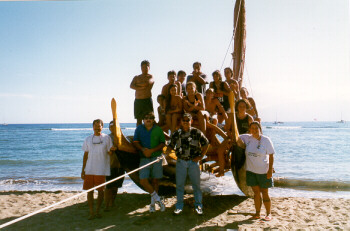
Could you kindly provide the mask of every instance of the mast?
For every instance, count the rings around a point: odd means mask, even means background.
[[[245,58],[246,42],[246,27],[245,4],[245,0],[237,0],[235,4],[234,15],[234,50],[232,55],[233,59],[233,63],[234,77],[239,83],[239,87],[242,87]]]

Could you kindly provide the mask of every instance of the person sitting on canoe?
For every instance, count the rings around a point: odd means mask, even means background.
[[[227,82],[223,81],[222,82],[222,77],[220,72],[221,71],[217,70],[212,73],[213,79],[214,81],[210,83],[209,87],[214,89],[215,95],[214,95],[219,101],[226,111],[228,110],[230,106],[229,104],[228,97],[230,90],[229,84]],[[221,115],[221,119],[219,119],[219,123],[222,123],[223,119]]]
[[[177,94],[178,90],[177,85],[173,84],[168,87],[168,94],[166,100],[166,105],[165,109],[166,117],[166,123],[168,128],[170,128],[171,134],[175,131],[178,125],[178,121],[181,117],[183,112],[182,97]]]
[[[191,114],[187,113],[184,113],[181,120],[181,129],[177,130],[172,134],[170,143],[166,152],[168,155],[173,148],[176,153],[177,158],[176,169],[176,191],[177,199],[176,208],[173,214],[178,215],[182,213],[184,204],[184,187],[186,182],[187,174],[191,181],[194,195],[195,203],[195,210],[198,215],[203,215],[202,194],[200,187],[200,171],[198,163],[203,157],[207,151],[209,145],[209,141],[201,131],[195,128],[191,127],[192,122],[193,122]]]
[[[186,85],[187,97],[186,95],[183,99],[183,107],[185,111],[186,112],[191,114],[193,118],[193,119],[197,119],[199,128],[204,134],[206,130],[206,121],[205,116],[209,117],[209,115],[205,110],[205,103],[203,97],[201,93],[197,92],[196,88],[196,84],[193,82],[188,82]]]
[[[260,122],[261,120],[258,115],[258,113],[254,99],[252,97],[248,97],[248,90],[244,87],[242,87],[240,91],[240,92],[242,99],[247,99],[251,107],[247,109],[247,113],[251,115],[255,121],[256,121]]]
[[[226,113],[223,107],[217,98],[214,97],[214,89],[212,88],[210,88],[206,90],[205,104],[205,108],[206,110],[209,114],[209,122],[215,125],[217,125],[218,121],[218,117],[217,119],[218,112],[222,114],[225,120],[229,119],[228,118]]]
[[[180,82],[176,80],[176,72],[173,70],[172,70],[168,72],[167,77],[168,75],[168,80],[169,82],[165,85],[163,86],[161,94],[165,96],[167,99],[167,97],[169,93],[169,87],[174,84],[177,86],[177,90],[176,95],[181,95],[182,89],[181,84]]]
[[[237,119],[236,117],[237,122],[237,126],[239,133],[240,134],[244,134],[249,132],[249,125],[254,121],[252,116],[247,113],[247,110],[251,107],[246,99],[241,99],[239,100],[238,100],[235,106],[235,109],[237,113]]]
[[[181,93],[181,97],[183,97],[187,95],[186,90],[186,81],[185,83],[186,77],[186,72],[182,70],[180,70],[179,72],[178,70],[177,77],[177,81],[180,82],[182,91]]]
[[[205,94],[206,88],[206,87],[207,82],[208,84],[207,77],[205,74],[201,72],[201,64],[200,62],[196,62],[194,63],[193,64],[193,70],[192,74],[187,76],[187,83],[192,82],[194,82],[196,86],[197,91],[203,95]]]
[[[149,163],[155,160],[162,154],[162,150],[165,145],[165,137],[162,129],[158,126],[154,124],[154,112],[150,112],[144,116],[143,121],[145,123],[140,125],[136,128],[133,139],[133,143],[136,148],[140,153],[140,167]],[[143,187],[151,196],[150,212],[155,212],[155,204],[157,203],[160,207],[160,211],[165,211],[165,205],[161,200],[157,192],[159,187],[158,182],[163,176],[163,170],[161,161],[159,161],[150,166],[144,168],[139,171],[140,183]]]
[[[268,188],[273,187],[273,182],[272,175],[273,171],[274,155],[275,151],[272,143],[270,139],[266,136],[262,135],[262,131],[260,123],[255,121],[249,125],[250,134],[244,134],[239,136],[236,144],[245,150],[246,160],[245,164],[246,172],[246,182],[248,186],[251,186],[254,193],[254,201],[256,212],[251,219],[260,219],[260,214],[262,201],[266,209],[266,216],[263,218],[268,221],[272,219],[271,214],[271,202],[268,191]],[[262,193],[262,199],[260,198]]]
[[[159,121],[158,122],[158,126],[162,127],[163,129],[163,126],[166,126],[166,117],[164,105],[165,105],[164,100],[165,102],[165,96],[160,94],[160,95],[157,96],[157,101],[159,105],[157,109]]]
[[[224,70],[225,82],[229,83],[227,84],[229,85],[235,80],[234,77],[234,73],[232,69],[230,67],[226,67]]]
[[[230,67],[226,67],[224,70],[224,74],[226,79],[225,82],[227,82],[231,90],[232,91],[234,92],[235,100],[236,102],[239,98],[240,100],[240,94],[238,81],[234,79],[234,74],[233,70]],[[230,111],[230,108],[229,108],[225,111],[228,112]]]
[[[144,115],[150,112],[153,112],[153,106],[152,95],[151,90],[154,84],[154,79],[152,75],[148,73],[150,68],[150,64],[149,61],[145,60],[141,62],[141,68],[142,74],[139,75],[134,77],[129,87],[135,90],[134,112],[134,116],[136,120],[137,118],[137,126],[138,126],[142,123],[142,119]]]

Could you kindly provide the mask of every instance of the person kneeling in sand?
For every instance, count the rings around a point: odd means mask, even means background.
[[[82,172],[81,173],[81,177],[84,181],[83,190],[87,190],[99,185],[105,183],[105,176],[110,176],[110,155],[112,155],[112,151],[116,150],[114,146],[111,138],[107,135],[102,133],[103,121],[99,119],[93,120],[93,126],[94,134],[89,136],[85,140],[82,148],[84,152]],[[94,210],[94,200],[93,191],[88,192],[87,197],[89,207],[90,215],[88,219],[90,220],[95,217],[99,218],[101,217],[100,210],[104,197],[104,186],[97,188],[98,194],[96,213],[95,215]]]

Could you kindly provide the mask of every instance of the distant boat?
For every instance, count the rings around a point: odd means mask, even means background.
[[[276,114],[276,119],[273,123],[273,124],[278,125],[279,124],[283,124],[283,122],[277,120],[277,112]]]
[[[7,123],[3,123],[2,126],[7,126],[8,124]]]
[[[341,120],[339,121],[336,122],[338,123],[346,123],[346,121],[342,119],[342,112],[341,115]]]

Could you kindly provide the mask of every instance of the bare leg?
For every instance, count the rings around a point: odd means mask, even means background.
[[[149,194],[150,192],[150,194],[154,192],[155,190],[153,187],[150,183],[148,179],[140,179],[140,183]]]
[[[180,114],[175,113],[173,114],[172,115],[172,119],[171,123],[172,121],[171,133],[173,133],[176,129],[178,121],[179,117],[180,119]]]
[[[168,129],[170,128],[172,134],[173,129],[172,131],[172,114],[166,114],[166,125]],[[168,133],[168,130],[165,132]]]
[[[156,191],[158,194],[159,186],[158,179],[152,179],[151,183],[153,187],[154,191]]]
[[[270,215],[271,213],[271,202],[268,192],[268,188],[264,189],[266,188],[261,188],[261,190],[263,198],[263,202],[266,209],[266,216]]]
[[[91,191],[87,193],[87,198],[90,214],[89,220],[90,218],[92,219],[94,215],[94,202],[93,191]]]
[[[112,189],[112,197],[110,205],[112,207],[116,206],[115,205],[115,200],[118,193],[118,188],[116,187]]]
[[[104,190],[98,190],[98,194],[97,203],[96,215],[99,215],[100,213],[100,209],[104,199]]]
[[[105,211],[109,211],[110,210],[110,206],[112,198],[112,189],[106,189],[105,192],[105,204],[106,206]]]
[[[217,150],[218,161],[219,167],[219,173],[215,176],[219,177],[224,176],[225,162],[225,157],[224,159],[225,151],[225,146],[220,145],[220,146]]]
[[[252,186],[252,189],[254,193],[254,201],[256,212],[255,216],[260,216],[260,212],[262,203],[260,192],[261,194],[260,187],[258,186]]]
[[[199,111],[197,114],[199,126],[200,130],[205,134],[206,134],[206,121],[204,115],[203,116],[202,111]]]

